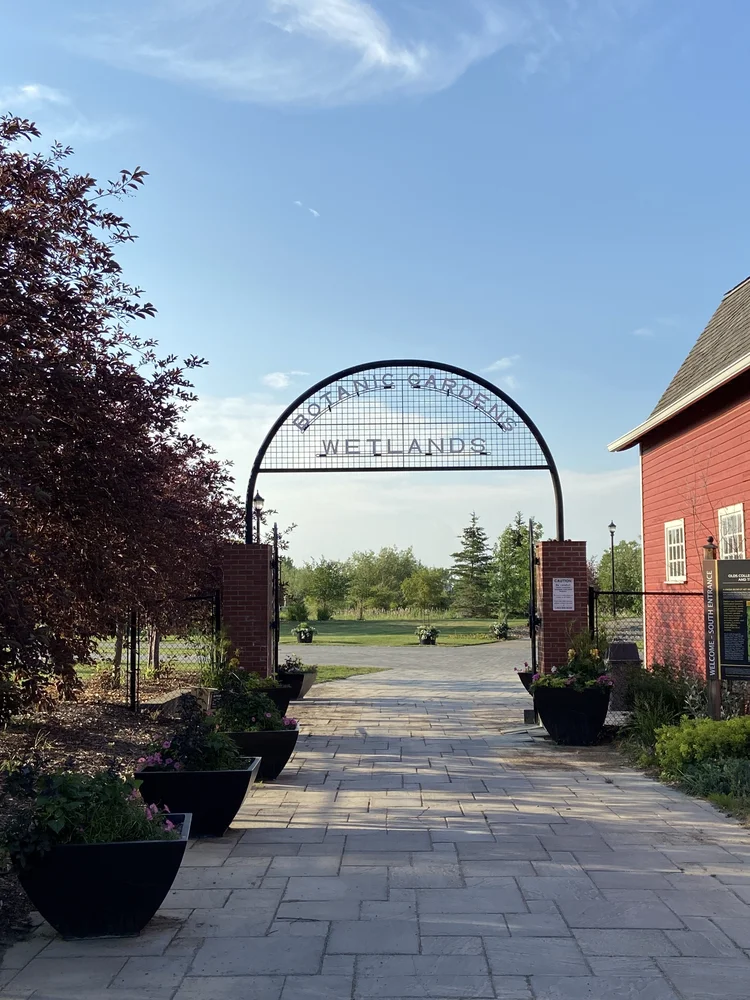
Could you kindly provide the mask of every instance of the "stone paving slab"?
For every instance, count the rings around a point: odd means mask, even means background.
[[[522,642],[475,647],[389,649],[315,646],[307,661],[386,666],[388,671],[318,686],[295,710],[304,728],[297,752],[277,782],[253,787],[228,835],[215,841],[192,842],[173,888],[153,923],[138,938],[63,942],[44,924],[1,956],[0,1000],[457,1000],[700,1000],[750,998],[750,838],[747,830],[707,805],[643,777],[606,752],[556,748],[519,724],[530,701],[513,672],[529,654]]]

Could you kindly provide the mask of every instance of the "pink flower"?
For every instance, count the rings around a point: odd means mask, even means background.
[[[146,758],[145,757],[141,757],[139,758],[138,759],[138,763],[144,763],[146,762]]]
[[[524,667],[527,671],[529,667],[529,665],[527,661],[526,660],[524,663]]]
[[[165,830],[168,831],[175,829],[175,824],[171,822],[168,818],[165,822]]]
[[[171,812],[170,808],[168,807],[165,803],[163,809],[165,813],[167,813]]]

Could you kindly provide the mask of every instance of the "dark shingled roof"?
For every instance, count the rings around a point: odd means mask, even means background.
[[[693,348],[672,380],[651,414],[652,417],[679,400],[725,369],[750,353],[750,276],[727,293]]]

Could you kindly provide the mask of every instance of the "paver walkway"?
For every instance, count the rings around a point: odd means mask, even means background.
[[[703,804],[644,778],[597,753],[556,750],[516,725],[528,701],[510,665],[524,659],[524,645],[413,650],[408,668],[315,687],[299,711],[307,737],[279,781],[253,790],[230,837],[191,846],[166,908],[140,938],[71,943],[53,939],[44,927],[5,956],[0,998],[47,1000],[378,1000],[382,998],[494,998],[505,1000],[696,1000],[750,997],[750,839],[747,831]]]

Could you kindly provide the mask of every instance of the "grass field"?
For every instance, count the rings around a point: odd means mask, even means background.
[[[353,667],[337,665],[319,665],[317,668],[317,674],[316,685],[333,681],[346,679],[352,676],[382,672],[386,668],[366,667]]]
[[[326,622],[311,621],[310,624],[317,629],[313,643],[379,646],[400,646],[419,645],[415,629],[424,622],[418,619],[391,618],[360,621],[349,619],[336,619]],[[438,645],[458,646],[482,644],[495,641],[489,634],[489,628],[496,619],[434,619],[429,623],[439,630]],[[290,632],[296,622],[281,622],[280,644],[297,644],[297,638]],[[525,624],[522,620],[509,622],[512,626]]]

